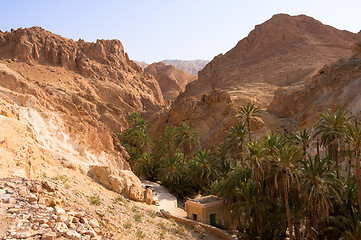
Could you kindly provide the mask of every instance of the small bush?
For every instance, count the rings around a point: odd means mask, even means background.
[[[136,236],[141,239],[145,237],[145,235],[142,230],[140,230],[138,229],[136,233]]]
[[[80,197],[81,196],[81,192],[77,189],[73,189],[73,194],[74,192],[75,196]]]
[[[124,203],[123,204],[125,205],[127,203],[125,198],[123,197],[125,196],[119,195],[113,199],[113,203],[116,204]]]
[[[136,222],[140,222],[142,218],[143,217],[139,214],[135,214],[133,217],[134,221]]]
[[[96,194],[89,197],[89,199],[90,203],[94,205],[98,205],[97,206],[101,205],[101,200],[99,195]]]
[[[129,221],[128,221],[124,224],[124,228],[129,229],[132,227],[132,223]]]
[[[137,206],[133,206],[131,210],[132,210],[133,214],[134,213],[138,212],[138,207]]]
[[[150,218],[155,218],[156,215],[155,214],[153,211],[148,210],[147,212],[148,216],[152,217]]]
[[[66,175],[57,175],[57,176],[53,178],[53,179],[61,181],[63,184],[67,182],[69,179]]]

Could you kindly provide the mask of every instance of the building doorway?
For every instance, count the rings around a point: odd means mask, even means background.
[[[210,225],[215,226],[216,224],[216,214],[210,214]]]

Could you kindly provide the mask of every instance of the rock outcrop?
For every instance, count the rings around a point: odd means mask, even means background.
[[[327,65],[320,69],[318,73],[314,75],[310,83],[293,88],[281,88],[277,90],[274,98],[268,109],[273,112],[283,117],[291,119],[299,126],[310,127],[319,117],[318,113],[322,112],[324,107],[334,109],[345,106],[350,108],[352,114],[361,117],[361,98],[358,91],[361,87],[361,42],[353,47],[354,54],[351,58],[342,59],[332,64]]]
[[[152,125],[153,127],[152,131],[158,136],[164,127],[170,125],[177,125],[181,122],[185,122],[194,126],[197,130],[201,138],[202,147],[212,147],[217,143],[215,140],[223,138],[226,130],[235,120],[236,109],[232,103],[230,96],[226,91],[220,90],[214,90],[208,93],[196,95],[191,97],[186,97],[182,93],[172,105],[169,112],[164,113],[160,116],[155,116],[155,120]]]
[[[91,166],[89,173],[91,177],[109,189],[116,192],[120,194],[125,194],[131,199],[137,201],[146,202],[151,205],[153,202],[153,193],[141,188],[141,182],[131,171],[127,170],[122,170],[112,169],[107,166],[100,166],[94,165],[96,166]]]
[[[126,117],[131,112],[136,111],[151,112],[159,110],[166,106],[158,83],[151,75],[144,73],[142,69],[128,58],[120,41],[116,40],[99,40],[95,43],[88,43],[81,40],[76,42],[54,34],[37,27],[27,29],[20,29],[9,32],[0,32],[0,160],[2,177],[19,177],[36,178],[51,165],[58,165],[74,169],[86,174],[90,166],[98,165],[120,170],[131,170],[125,159],[127,155],[125,151],[119,144],[115,133],[124,130],[128,126]],[[134,184],[140,187],[138,182],[125,181],[125,190]]]
[[[190,82],[195,80],[197,77],[175,67],[171,65],[167,65],[161,62],[157,63],[154,63],[148,66],[143,70],[147,73],[153,75],[158,82],[160,86],[162,92],[165,99],[175,99],[179,94],[185,90],[185,86]]]

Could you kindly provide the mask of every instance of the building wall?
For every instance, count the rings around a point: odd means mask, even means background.
[[[160,210],[163,215],[167,218],[169,218],[173,219],[178,222],[182,224],[194,226],[197,225],[201,226],[214,234],[224,240],[235,240],[239,239],[235,236],[232,236],[226,232],[221,230],[221,229],[215,227],[202,223],[187,219],[178,217],[170,214],[164,211],[165,210]]]
[[[203,208],[202,204],[197,203],[189,201],[187,201],[185,205],[186,210],[187,214],[187,218],[194,220],[193,219],[193,214],[197,214],[197,221],[202,222],[206,221],[204,219]]]
[[[187,201],[186,204],[187,218],[192,219],[193,219],[193,214],[197,214],[197,221],[202,222],[208,224],[210,224],[210,215],[212,214],[216,214],[216,224],[218,225],[229,226],[230,222],[230,215],[223,201],[218,201],[205,204],[202,204],[190,201]]]
[[[212,214],[216,214],[216,223],[217,225],[228,226],[230,223],[230,215],[226,208],[224,204],[223,203],[221,204],[216,206],[212,206],[204,208],[204,216],[205,218],[204,223],[210,224],[210,215]]]

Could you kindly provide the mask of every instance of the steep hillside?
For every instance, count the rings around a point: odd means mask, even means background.
[[[309,81],[314,74],[324,65],[345,57],[351,56],[351,47],[359,37],[355,34],[345,31],[338,30],[330,26],[324,25],[320,22],[310,17],[303,15],[295,16],[291,16],[284,14],[273,15],[271,19],[262,24],[255,27],[246,38],[242,39],[235,47],[225,54],[215,57],[203,70],[199,72],[198,79],[189,88],[188,94],[193,95],[216,88],[226,89],[235,99],[239,98],[241,102],[250,100],[257,102],[263,106],[267,106],[272,100],[275,90],[281,86],[287,86],[301,84]]]
[[[202,138],[202,143],[205,147],[211,142],[221,141],[224,134],[225,126],[229,125],[234,119],[237,107],[241,104],[251,101],[262,108],[261,114],[264,121],[256,124],[263,132],[269,130],[281,130],[290,128],[294,126],[294,122],[281,118],[272,112],[267,111],[267,106],[271,103],[277,89],[281,87],[287,88],[301,86],[310,82],[312,78],[325,64],[329,64],[341,58],[345,58],[352,55],[351,47],[360,39],[359,35],[345,31],[341,31],[326,25],[310,17],[304,15],[296,16],[291,16],[284,14],[277,14],[263,24],[257,25],[253,31],[226,54],[217,56],[198,73],[198,80],[192,82],[186,86],[186,90],[177,99],[162,119],[167,119],[163,124],[158,120],[156,129],[161,129],[167,124],[178,124],[184,121],[194,124],[200,131]],[[232,104],[229,104],[226,97],[218,98],[218,104],[228,106],[227,114],[223,115],[224,121],[218,121],[213,113],[212,104],[204,104],[203,100],[213,96],[215,91],[222,92],[222,96],[229,95]],[[176,114],[174,109],[189,109],[193,114]],[[196,106],[202,106],[203,115],[199,115]],[[202,123],[198,120],[202,118]]]
[[[115,134],[127,127],[126,114],[135,111],[154,111],[162,109],[165,105],[158,83],[153,77],[145,73],[134,63],[130,61],[119,40],[99,40],[95,43],[88,43],[81,40],[76,42],[36,27],[8,32],[0,32],[0,135],[1,177],[15,177],[37,178],[51,166],[66,166],[86,175],[92,173],[93,178],[119,193],[123,193],[135,200],[144,201],[145,195],[138,178],[131,172],[128,164],[125,160],[127,154],[119,144]],[[113,169],[112,173],[106,169]],[[93,169],[99,170],[88,172]]]
[[[353,46],[354,54],[352,57],[340,60],[329,65],[324,66],[312,79],[310,83],[294,88],[281,88],[277,90],[274,98],[268,109],[273,112],[283,117],[286,117],[291,119],[301,126],[310,126],[319,117],[317,113],[323,111],[323,108],[330,108],[335,109],[339,107],[346,106],[351,109],[352,114],[361,117],[361,97],[359,93],[361,86],[361,42]]]
[[[61,169],[61,175],[49,176],[45,174],[38,180],[32,180],[21,178],[12,178],[0,179],[0,219],[2,223],[0,227],[0,239],[25,239],[29,240],[48,239],[85,239],[114,240],[143,239],[147,240],[164,239],[186,239],[190,240],[197,239],[218,239],[209,234],[198,233],[189,229],[184,226],[159,216],[157,207],[131,201],[116,193],[108,190],[94,182],[88,177],[68,169]]]
[[[197,75],[200,70],[204,68],[204,66],[210,61],[206,60],[163,60],[162,63],[175,66],[176,67],[193,75]]]
[[[162,92],[165,99],[175,99],[179,94],[179,93],[184,91],[186,84],[196,79],[196,76],[190,74],[171,65],[167,65],[161,62],[157,63],[154,63],[148,66],[143,70],[147,73],[153,75],[158,82],[160,86]]]

